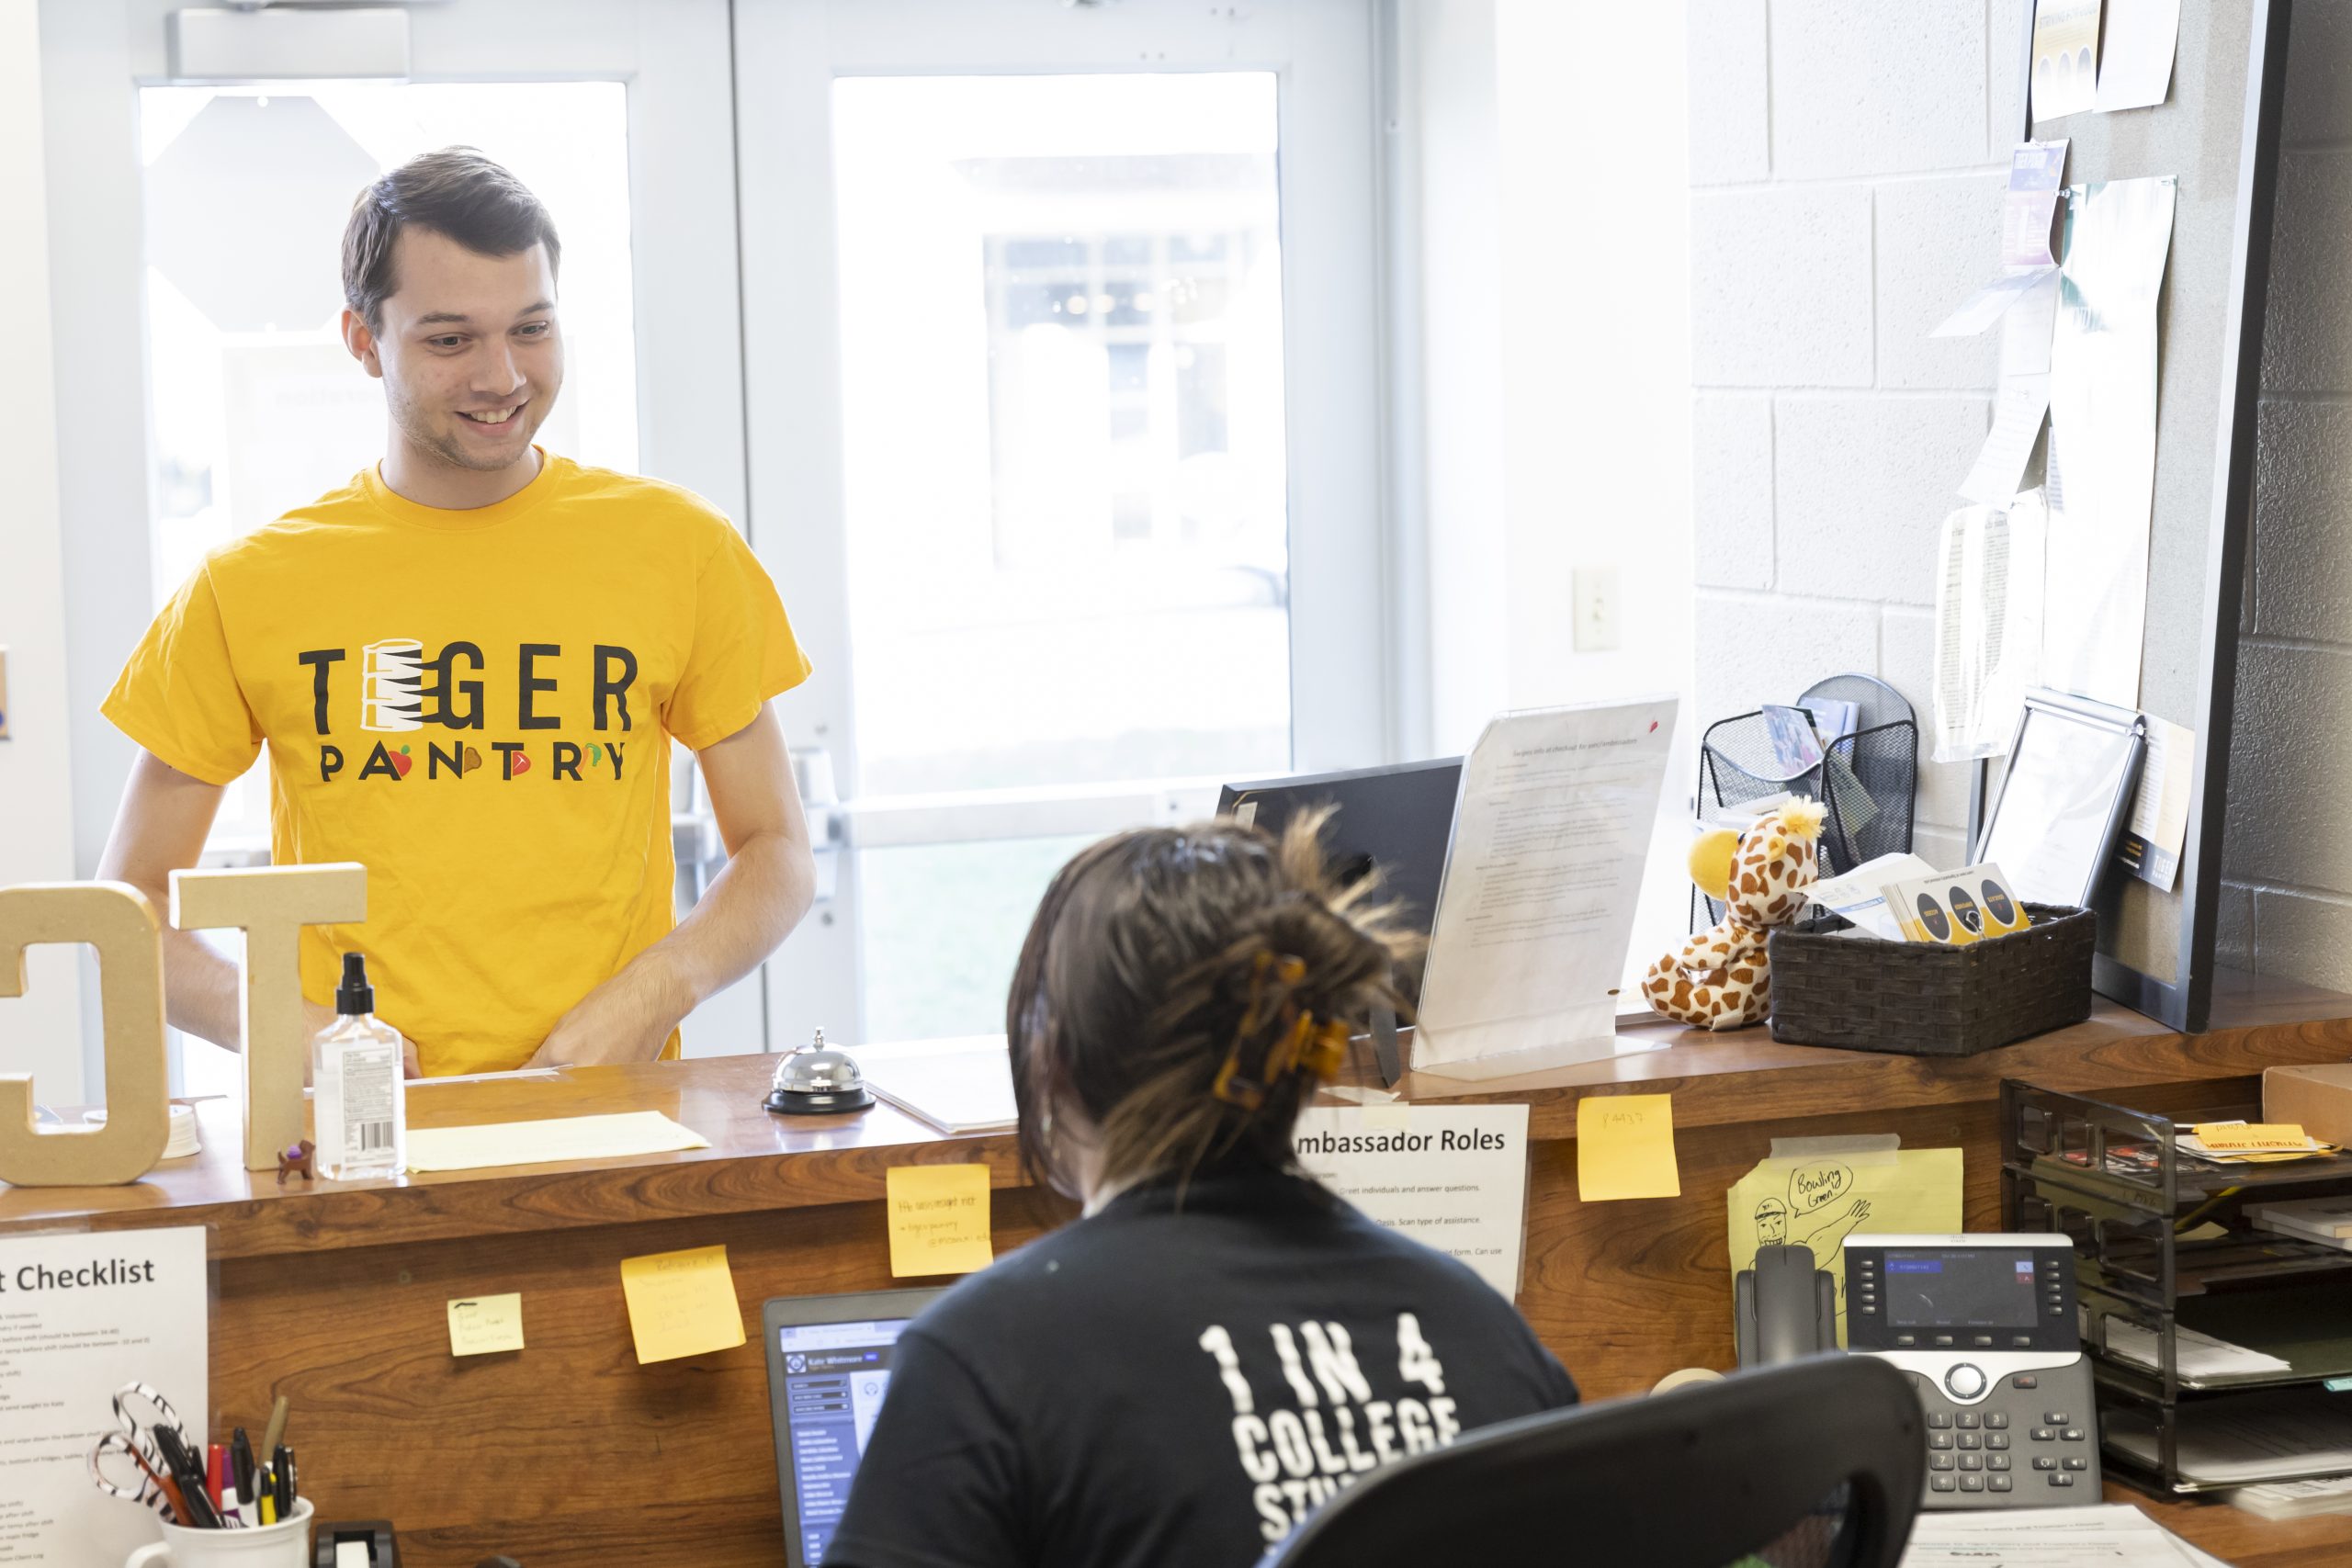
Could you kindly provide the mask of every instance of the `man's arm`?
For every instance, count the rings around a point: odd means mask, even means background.
[[[170,873],[197,867],[224,790],[174,768],[142,749],[136,760],[97,871],[98,878],[130,883],[147,896],[161,920],[167,1023],[233,1052],[243,1049],[239,965],[195,932],[180,931],[168,924]],[[314,1036],[334,1020],[333,1008],[304,998],[303,1009],[309,1031]],[[404,1069],[410,1077],[419,1076],[415,1046],[402,1036]]]
[[[142,749],[137,755],[96,876],[130,884],[146,895],[164,926],[162,933],[167,1021],[174,1027],[234,1051],[241,1048],[238,968],[231,959],[195,933],[178,931],[168,924],[170,872],[197,866],[224,790],[174,768]]]
[[[579,1065],[652,1059],[682,1020],[705,999],[748,974],[775,951],[806,914],[814,897],[814,873],[808,831],[781,727],[765,705],[750,726],[698,752],[706,787],[729,859],[685,919],[577,1004],[550,1032],[530,1066]]]

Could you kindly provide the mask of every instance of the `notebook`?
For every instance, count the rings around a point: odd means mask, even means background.
[[[1004,1036],[997,1035],[877,1045],[854,1052],[868,1088],[878,1098],[947,1134],[959,1135],[1010,1132],[1017,1126],[1017,1111]]]

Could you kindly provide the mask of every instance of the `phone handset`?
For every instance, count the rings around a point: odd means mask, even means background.
[[[1769,1245],[1758,1247],[1752,1269],[1740,1271],[1736,1280],[1736,1336],[1740,1367],[1770,1365],[1837,1349],[1836,1282],[1832,1275],[1816,1268],[1813,1251],[1804,1245]]]

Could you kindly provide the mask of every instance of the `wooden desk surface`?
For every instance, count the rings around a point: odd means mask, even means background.
[[[762,1297],[888,1287],[881,1203],[888,1167],[911,1162],[983,1162],[991,1167],[1000,1254],[1068,1217],[1068,1206],[1023,1186],[1010,1136],[949,1139],[884,1105],[846,1118],[774,1117],[760,1107],[775,1061],[750,1056],[571,1071],[558,1077],[415,1087],[411,1124],[434,1127],[656,1108],[710,1140],[710,1148],[625,1160],[287,1186],[241,1169],[234,1104],[198,1106],[205,1152],[127,1188],[0,1190],[0,1230],[206,1224],[220,1268],[211,1354],[215,1426],[263,1425],[275,1394],[292,1397],[311,1491],[332,1517],[394,1517],[413,1568],[468,1563],[501,1550],[533,1564],[774,1563],[780,1528],[759,1345],[649,1367],[635,1364],[616,1287],[620,1258],[678,1247],[726,1244],[749,1319]],[[1415,1074],[1403,1087],[1411,1100],[1525,1101],[1532,1109],[1527,1253],[1520,1308],[1594,1398],[1639,1391],[1675,1368],[1732,1362],[1724,1191],[1781,1136],[1894,1131],[1907,1147],[1962,1146],[1966,1224],[1998,1227],[1994,1111],[2002,1077],[2145,1101],[2246,1095],[2264,1066],[2352,1057],[2352,998],[2271,982],[2232,986],[2209,1032],[2184,1038],[2105,1003],[2086,1024],[1964,1061],[1921,1059],[1777,1044],[1760,1029],[1719,1037],[1653,1026],[1633,1033],[1656,1048],[1516,1080],[1471,1084]],[[1589,1205],[1576,1196],[1574,1105],[1587,1094],[1672,1092],[1683,1198]],[[2352,1518],[2267,1523],[2222,1506],[2159,1504],[2119,1491],[2226,1561],[2265,1568],[2352,1562]],[[447,1351],[446,1301],[494,1290],[525,1293],[527,1350],[457,1361]],[[548,1489],[557,1472],[617,1478],[594,1498]]]

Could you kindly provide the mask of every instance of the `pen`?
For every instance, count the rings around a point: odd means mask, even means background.
[[[256,1483],[256,1467],[253,1448],[245,1428],[239,1427],[233,1429],[230,1448],[231,1461],[237,1495],[237,1513],[243,1523],[249,1527],[258,1525],[260,1517]]]
[[[256,1454],[272,1454],[282,1446],[289,1411],[289,1402],[288,1396],[281,1394],[275,1399],[271,1416],[266,1428],[265,1435]]]
[[[296,1497],[293,1450],[280,1443],[274,1448],[272,1466],[277,1510],[281,1520],[292,1517]]]

